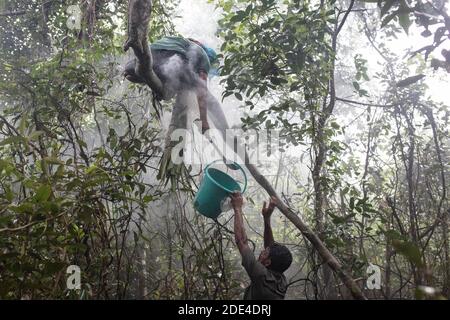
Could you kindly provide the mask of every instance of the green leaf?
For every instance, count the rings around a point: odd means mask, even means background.
[[[332,128],[337,130],[341,128],[340,127],[339,124],[335,122],[331,122],[331,126]]]
[[[384,232],[384,233],[387,239],[392,240],[398,240],[402,239],[402,236],[397,230],[391,229]]]
[[[12,202],[14,198],[15,195],[13,191],[8,187],[6,187],[5,193],[5,197],[8,202]]]
[[[21,133],[19,134],[24,134],[27,127],[27,119],[26,115],[23,115],[20,120],[18,131]]]
[[[51,187],[48,185],[42,185],[36,192],[34,199],[38,202],[42,202],[47,201],[51,194]]]
[[[35,131],[31,133],[28,137],[29,140],[32,141],[36,140],[37,138],[43,134],[45,133],[42,131]]]
[[[46,157],[42,159],[49,164],[63,165],[64,163],[64,162],[57,158],[53,157]]]
[[[147,195],[143,197],[143,202],[147,203],[153,201],[154,197],[153,199],[153,196],[149,195]]]
[[[77,140],[78,144],[82,147],[87,148],[87,146],[86,142],[82,141],[84,140],[78,139]]]
[[[91,174],[98,169],[97,165],[93,164],[89,167],[85,169],[87,170],[85,171],[87,175]]]
[[[404,256],[412,263],[418,267],[424,266],[423,265],[423,264],[420,251],[418,247],[413,243],[409,241],[393,240],[392,243],[393,246],[396,251]]]
[[[397,16],[399,16],[399,22],[402,27],[407,34],[408,34],[409,28],[410,27],[412,23],[409,16],[409,13],[401,13]]]
[[[349,206],[351,210],[353,210],[355,206],[354,205],[355,198],[353,197],[351,197],[350,200]]]
[[[32,203],[26,202],[27,203],[23,203],[18,206],[10,206],[9,209],[14,212],[19,213],[32,213],[34,209],[34,207]]]
[[[228,91],[224,93],[222,99],[222,100],[229,96],[230,96],[234,93],[232,91]]]
[[[61,270],[66,266],[66,264],[59,262],[50,262],[45,265],[43,272],[46,275],[54,275]]]

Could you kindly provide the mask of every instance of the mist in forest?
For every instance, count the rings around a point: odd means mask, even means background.
[[[167,101],[157,101],[149,86],[128,82],[122,73],[127,62],[137,57],[132,50],[123,51],[129,17],[127,3],[107,0],[104,6],[94,1],[83,3],[76,18],[67,1],[42,3],[36,1],[2,1],[0,8],[0,184],[0,299],[187,299],[210,300],[241,299],[250,282],[234,239],[234,210],[226,210],[215,221],[194,210],[194,201],[209,163],[219,160],[213,165],[242,183],[242,174],[221,163],[222,157],[210,140],[222,147],[221,131],[230,126],[251,155],[264,154],[252,162],[295,218],[276,208],[271,220],[275,241],[288,246],[294,260],[285,274],[288,287],[285,299],[448,299],[450,295],[450,269],[448,233],[450,174],[449,97],[450,48],[445,17],[449,9],[447,1],[407,1],[415,9],[406,14],[400,10],[403,4],[395,1],[381,8],[374,2],[341,0],[331,6],[322,1],[273,1],[270,7],[263,1],[154,1],[148,39],[155,40],[166,35],[197,39],[220,54],[220,74],[207,78],[208,91],[221,103],[207,111],[212,136],[203,135],[196,92],[187,90]],[[252,251],[258,256],[263,249],[264,227],[261,209],[269,194],[246,167],[248,185],[244,197],[244,224]],[[177,127],[185,130],[183,164],[167,161],[171,130]],[[179,86],[179,74],[186,61],[175,54],[160,67],[174,89]],[[72,291],[66,287],[66,267],[73,264],[81,268],[81,288]],[[272,131],[270,147],[253,139]],[[356,293],[348,288],[348,278],[357,286]],[[322,244],[333,259],[324,259]],[[301,229],[295,217],[312,231]],[[225,154],[235,156],[227,145]]]

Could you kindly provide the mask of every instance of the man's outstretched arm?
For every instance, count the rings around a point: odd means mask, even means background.
[[[231,202],[235,213],[234,220],[234,226],[235,240],[239,250],[241,254],[248,248],[249,248],[248,243],[248,239],[245,230],[244,226],[242,209],[243,201],[242,195],[238,192],[231,194]]]
[[[276,205],[276,200],[273,196],[270,200],[268,207],[266,206],[266,202],[263,203],[262,213],[264,220],[264,247],[266,248],[273,244],[274,242],[273,231],[272,233],[271,223],[270,219]]]
[[[197,99],[199,107],[200,118],[202,125],[202,133],[206,133],[205,132],[210,129],[207,117],[207,111],[208,106],[207,101],[208,92],[207,83],[207,75],[205,72],[201,71],[199,75],[199,77],[197,89]]]

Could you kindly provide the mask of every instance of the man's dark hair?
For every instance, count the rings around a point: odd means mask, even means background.
[[[271,264],[267,267],[270,269],[277,272],[282,273],[288,269],[291,264],[293,259],[291,253],[287,247],[278,243],[274,243],[269,246],[269,257],[271,260]]]

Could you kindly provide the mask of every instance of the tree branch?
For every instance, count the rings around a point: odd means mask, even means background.
[[[343,98],[336,97],[335,99],[338,101],[339,101],[351,104],[355,104],[365,106],[375,107],[384,108],[388,108],[395,107],[395,105],[391,104],[384,105],[380,104],[376,104],[360,102]]]

